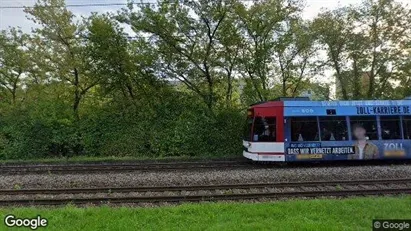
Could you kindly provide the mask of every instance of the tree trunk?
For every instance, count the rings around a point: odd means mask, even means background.
[[[286,92],[287,88],[286,90],[286,79],[283,74],[282,85],[282,96],[285,97],[286,97],[287,93]]]
[[[354,83],[353,90],[354,90],[353,95],[353,99],[359,100],[361,97],[360,89],[362,85],[361,79],[359,75],[359,72],[357,66],[357,58],[355,57],[353,57],[353,72],[354,78],[353,85]]]
[[[79,107],[81,99],[81,92],[79,84],[79,74],[77,68],[74,68],[74,82],[75,92],[73,106],[73,111],[76,122],[77,121],[79,120]]]

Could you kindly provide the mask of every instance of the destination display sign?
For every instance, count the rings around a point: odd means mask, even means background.
[[[388,115],[407,114],[411,114],[411,111],[410,106],[406,105],[408,106],[368,106],[356,107],[357,111],[356,111],[358,115]]]
[[[290,101],[284,102],[284,116],[322,116],[367,115],[411,115],[411,100],[401,100],[383,101],[378,100],[374,101]]]
[[[329,116],[326,110],[330,111],[331,110],[336,112],[331,115],[341,116],[344,115],[411,115],[411,105],[387,105],[385,106],[356,106],[348,107],[350,106],[342,107],[289,107],[285,108],[285,116],[317,116],[315,115],[322,116],[320,115]]]

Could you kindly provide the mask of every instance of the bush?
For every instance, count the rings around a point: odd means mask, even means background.
[[[141,157],[198,156],[217,156],[234,155],[241,152],[241,134],[243,119],[242,113],[234,109],[224,109],[211,114],[208,109],[189,95],[177,94],[172,97],[167,97],[155,103],[137,106],[131,105],[126,106],[115,104],[108,104],[103,107],[96,107],[83,112],[80,122],[76,123],[72,115],[69,103],[40,101],[30,107],[12,108],[2,111],[0,122],[0,159],[24,159],[58,157],[69,157],[75,155],[121,157],[128,156]]]

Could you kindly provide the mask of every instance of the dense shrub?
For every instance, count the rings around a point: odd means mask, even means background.
[[[10,110],[2,110],[0,121],[0,159],[19,159],[61,157],[68,157],[76,155],[121,157],[125,156],[144,157],[191,156],[219,156],[240,154],[241,150],[241,131],[243,119],[243,114],[236,109],[215,110],[213,114],[202,104],[188,95],[177,95],[143,105],[120,105],[113,103],[84,110],[79,122],[75,122],[70,112],[70,104],[63,102],[48,103],[48,101],[32,103],[31,107],[10,108]]]

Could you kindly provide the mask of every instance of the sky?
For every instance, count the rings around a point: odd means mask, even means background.
[[[17,9],[13,8],[1,9],[1,7],[16,6],[32,6],[37,0],[0,0],[0,30],[6,29],[11,26],[11,27],[20,26],[24,32],[30,32],[34,24],[26,18],[26,15],[23,11],[23,9]],[[306,4],[306,7],[303,13],[303,17],[307,19],[311,19],[317,15],[321,10],[323,8],[334,9],[341,6],[345,6],[351,4],[357,4],[361,2],[361,0],[305,0]],[[116,11],[122,8],[122,6],[93,6],[89,7],[73,7],[69,9],[77,16],[86,16],[93,12],[99,12]],[[66,0],[66,4],[70,5],[77,4],[85,4],[102,3],[106,4],[115,3],[126,3],[128,0]],[[407,3],[411,5],[411,0],[396,0],[407,4]],[[156,2],[156,0],[145,0],[145,2]],[[136,0],[136,2],[140,2],[140,0]]]

